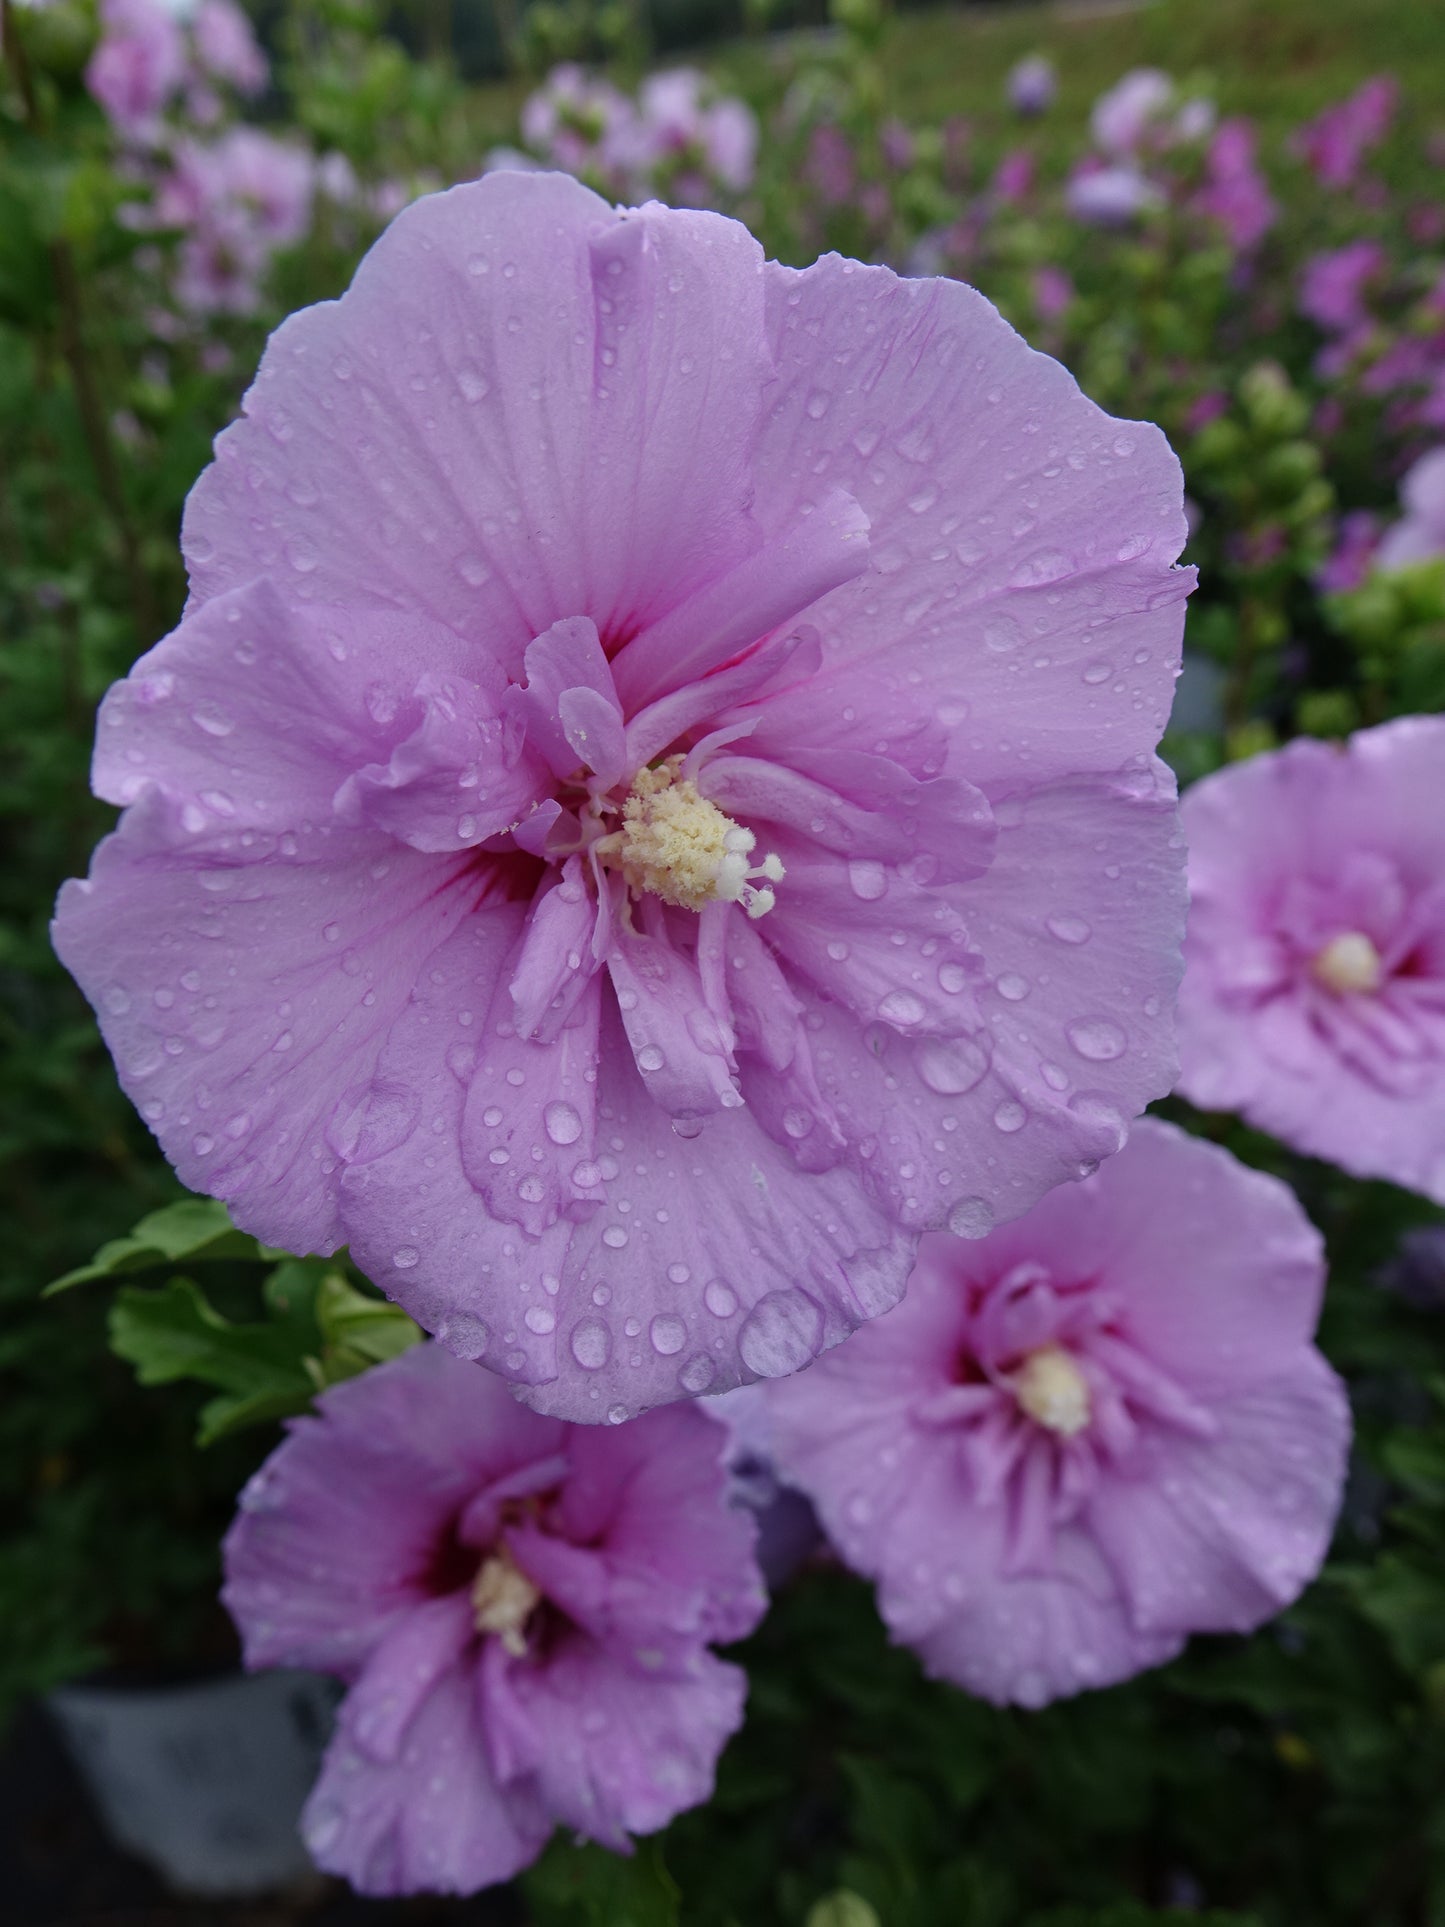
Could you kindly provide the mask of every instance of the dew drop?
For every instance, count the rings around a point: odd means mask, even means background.
[[[1051,935],[1061,942],[1073,945],[1082,944],[1089,940],[1093,928],[1085,919],[1075,916],[1059,916],[1047,918],[1046,926]]]
[[[601,1319],[588,1317],[580,1320],[571,1333],[570,1346],[576,1362],[586,1370],[600,1370],[607,1364],[612,1352],[612,1335],[609,1326]]]
[[[395,1249],[392,1255],[392,1262],[395,1268],[401,1270],[407,1270],[415,1267],[419,1261],[419,1253],[414,1246],[404,1245]]]
[[[883,863],[870,859],[851,859],[848,864],[849,883],[855,895],[862,901],[875,901],[885,894],[887,887],[887,876]]]
[[[1002,1133],[1013,1134],[1022,1128],[1027,1118],[1027,1113],[1023,1105],[1015,1100],[1007,1099],[999,1104],[994,1113],[993,1120],[995,1127]]]
[[[784,1377],[810,1362],[816,1355],[823,1337],[823,1312],[816,1302],[801,1289],[769,1292],[755,1304],[740,1330],[738,1341],[740,1355],[747,1368],[760,1378]]]
[[[972,1089],[981,1081],[988,1068],[989,1054],[980,1044],[969,1038],[928,1039],[919,1049],[916,1061],[919,1074],[925,1084],[938,1095],[960,1095]]]
[[[911,1027],[922,1021],[926,1014],[925,1007],[917,996],[905,990],[897,989],[886,994],[879,1004],[877,1014],[887,1022],[900,1027]]]
[[[1127,1047],[1127,1039],[1120,1027],[1107,1019],[1097,1018],[1077,1022],[1066,1026],[1066,1035],[1071,1046],[1078,1055],[1090,1061],[1103,1062],[1115,1060],[1124,1054]]]
[[[680,1317],[670,1314],[660,1314],[651,1321],[649,1335],[654,1350],[661,1355],[670,1356],[681,1350],[686,1341],[687,1331],[685,1323]]]
[[[966,1239],[974,1240],[986,1237],[994,1225],[994,1210],[984,1198],[973,1196],[958,1200],[949,1211],[948,1226],[953,1235]]]
[[[706,1309],[718,1318],[729,1318],[736,1312],[738,1305],[737,1295],[727,1283],[720,1279],[712,1279],[704,1289],[703,1300]]]
[[[571,1104],[561,1101],[554,1101],[546,1106],[544,1113],[544,1126],[548,1137],[556,1146],[569,1146],[580,1138],[583,1126],[580,1115]]]

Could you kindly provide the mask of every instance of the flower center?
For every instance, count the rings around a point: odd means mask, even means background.
[[[1379,990],[1384,974],[1380,955],[1370,936],[1358,931],[1350,931],[1335,936],[1315,955],[1311,967],[1317,981],[1336,994],[1368,994]]]
[[[470,1596],[474,1611],[474,1623],[479,1633],[497,1635],[506,1651],[516,1657],[522,1657],[527,1651],[525,1628],[528,1620],[542,1598],[541,1592],[515,1564],[504,1547],[489,1553],[483,1561],[472,1584]]]
[[[737,824],[700,793],[692,780],[679,775],[684,757],[674,754],[659,765],[640,769],[622,806],[622,827],[598,843],[599,854],[617,864],[631,890],[651,892],[670,904],[699,912],[709,901],[742,902],[750,918],[759,918],[775,906],[774,885],[786,874],[780,857],[770,853],[758,865],[750,861],[757,842],[753,832]]]
[[[1088,1383],[1074,1358],[1060,1347],[1047,1345],[1031,1353],[1012,1380],[1016,1401],[1026,1415],[1042,1426],[1065,1437],[1071,1437],[1082,1431],[1090,1421],[1091,1403]]]

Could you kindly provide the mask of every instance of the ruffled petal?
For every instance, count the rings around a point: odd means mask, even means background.
[[[348,1698],[302,1818],[302,1836],[320,1868],[343,1876],[360,1892],[384,1897],[421,1891],[466,1894],[510,1878],[537,1857],[554,1824],[533,1785],[501,1786],[490,1766],[477,1704],[475,1657],[467,1657],[438,1677],[411,1720],[398,1754],[378,1760],[359,1740],[355,1728],[359,1708]]]
[[[485,1698],[489,1745],[505,1744],[507,1766],[522,1784],[535,1784],[548,1811],[577,1832],[617,1851],[627,1851],[629,1835],[655,1832],[680,1812],[702,1803],[711,1795],[720,1749],[741,1724],[747,1676],[699,1649],[684,1670],[650,1671],[645,1662],[625,1666],[613,1652],[576,1633],[540,1666],[504,1662],[490,1653]]]
[[[491,934],[499,914],[485,907],[489,877],[460,860],[423,856],[374,835],[188,836],[182,811],[153,790],[137,803],[96,852],[89,881],[65,884],[52,930],[56,949],[94,1004],[123,1086],[153,1129],[184,1184],[227,1201],[238,1224],[271,1243],[297,1251],[334,1249],[345,1238],[336,1213],[341,1169],[393,1148],[417,1127],[426,1094],[415,1084],[377,1075],[387,1036],[430,956],[464,917]]]
[[[832,711],[860,708],[881,735],[891,712],[916,711],[920,687],[955,736],[960,773],[985,790],[1034,780],[1040,772],[1110,770],[1154,749],[1169,716],[1191,570],[1171,568],[1185,541],[1179,465],[1156,427],[1107,417],[1054,361],[1028,351],[982,295],[951,280],[911,281],[830,256],[802,271],[768,265],[769,330],[780,370],[758,459],[760,521],[783,527],[826,486],[848,488],[870,519],[871,570],[811,610],[829,660],[811,695]],[[880,693],[870,665],[886,658],[890,685]]]
[[[341,299],[293,315],[271,339],[241,420],[226,432],[188,504],[183,538],[197,603],[266,572],[296,601],[414,609],[453,629],[519,678],[525,646],[561,618],[587,613],[606,636],[630,636],[758,545],[749,517],[751,456],[769,361],[762,331],[762,253],[743,229],[709,213],[617,212],[567,176],[496,174],[412,204],[387,228]]]

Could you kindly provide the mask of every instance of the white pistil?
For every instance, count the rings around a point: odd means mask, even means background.
[[[640,769],[622,806],[622,827],[595,846],[603,856],[615,858],[630,889],[650,892],[679,907],[700,911],[708,901],[741,902],[750,918],[760,918],[773,908],[777,897],[772,886],[784,878],[784,864],[771,852],[759,864],[751,861],[757,843],[753,832],[739,825],[699,792],[693,780],[678,775],[684,758],[674,755],[657,766]]]
[[[1091,1401],[1088,1383],[1078,1365],[1068,1352],[1057,1346],[1044,1346],[1029,1355],[1011,1382],[1017,1402],[1026,1415],[1042,1426],[1070,1438],[1085,1429],[1091,1418]]]
[[[483,1561],[472,1584],[470,1596],[474,1611],[474,1623],[479,1633],[497,1635],[508,1653],[519,1658],[527,1652],[525,1626],[542,1597],[541,1592],[515,1564],[506,1549],[491,1552]]]
[[[1379,990],[1384,974],[1381,957],[1373,941],[1364,932],[1350,931],[1334,936],[1314,957],[1311,968],[1317,981],[1336,994],[1370,994]]]

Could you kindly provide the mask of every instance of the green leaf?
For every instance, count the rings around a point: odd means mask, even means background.
[[[538,1927],[609,1927],[679,1927],[681,1894],[667,1869],[657,1840],[638,1841],[635,1853],[624,1858],[594,1845],[577,1845],[558,1837],[523,1880],[527,1898]]]
[[[46,1297],[94,1280],[161,1268],[170,1263],[236,1259],[258,1259],[272,1255],[253,1238],[235,1228],[223,1203],[192,1196],[149,1214],[138,1222],[129,1236],[105,1243],[90,1262],[60,1277],[44,1288]]]
[[[423,1338],[422,1330],[401,1308],[383,1299],[359,1292],[342,1273],[333,1270],[326,1273],[315,1291],[315,1315],[324,1346],[322,1361],[325,1383],[336,1382],[401,1354]]]
[[[277,1419],[306,1409],[315,1387],[304,1362],[308,1336],[315,1350],[316,1327],[308,1305],[297,1300],[293,1313],[264,1323],[233,1324],[217,1313],[192,1281],[175,1277],[161,1289],[122,1288],[110,1313],[109,1331],[112,1350],[133,1365],[142,1384],[155,1385],[193,1378],[227,1395],[209,1402],[201,1414],[200,1439],[204,1444],[245,1424]],[[292,1261],[278,1272],[295,1273],[304,1261]]]

